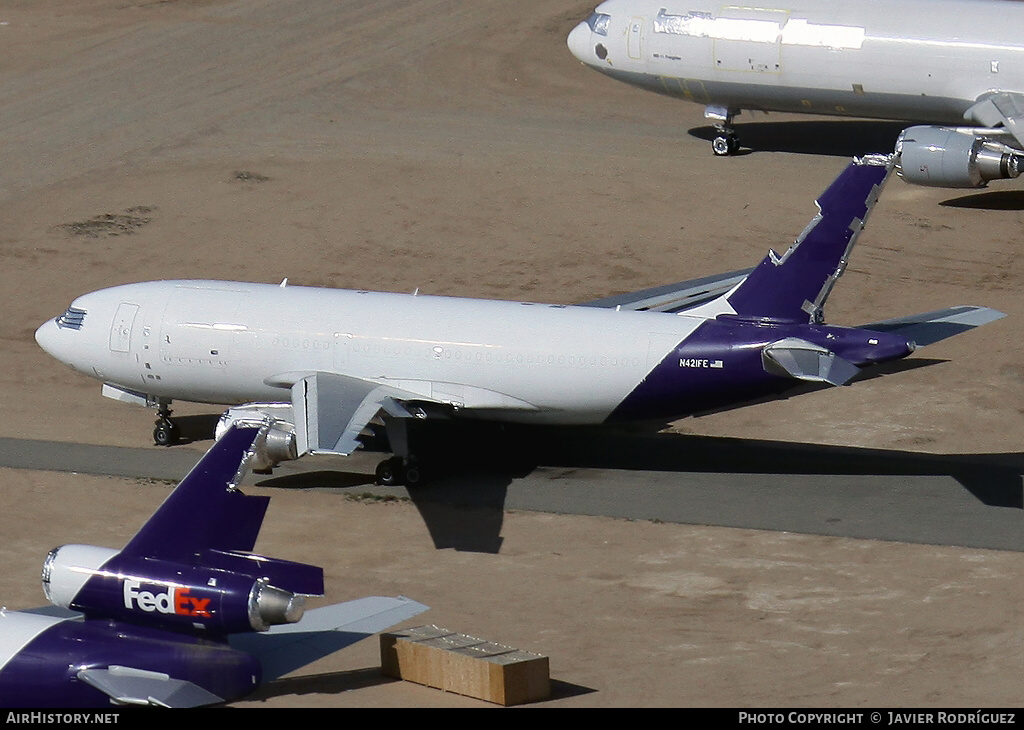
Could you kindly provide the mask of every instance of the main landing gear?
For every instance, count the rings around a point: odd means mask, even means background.
[[[389,447],[394,455],[380,462],[376,467],[375,476],[376,483],[383,486],[399,486],[416,487],[424,484],[423,473],[419,460],[411,452],[409,442],[410,419],[401,417],[384,417],[384,423]]]
[[[154,430],[153,437],[155,445],[168,447],[178,443],[180,436],[179,427],[170,419],[171,409],[169,409],[170,401],[160,400],[158,408],[158,416]]]
[[[408,457],[394,456],[380,462],[376,467],[375,478],[377,483],[383,486],[400,486],[415,487],[421,485],[422,477],[418,461],[415,457]]]

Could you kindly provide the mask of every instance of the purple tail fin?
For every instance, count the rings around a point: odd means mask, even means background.
[[[823,322],[822,308],[835,282],[844,271],[850,251],[892,168],[891,157],[874,156],[854,160],[816,201],[820,211],[792,246],[780,257],[773,250],[727,299],[738,316],[797,322]]]
[[[189,557],[206,550],[236,551],[252,551],[269,502],[269,497],[246,496],[232,487],[259,432],[258,429],[233,427],[208,451],[120,553],[124,557],[136,556],[188,562]]]

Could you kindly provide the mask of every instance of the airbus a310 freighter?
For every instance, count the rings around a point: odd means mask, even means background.
[[[262,468],[310,452],[349,454],[360,445],[360,433],[377,418],[383,421],[394,456],[379,463],[376,476],[382,484],[417,483],[423,476],[407,437],[408,423],[444,418],[470,418],[533,424],[587,424],[673,418],[737,405],[811,383],[844,385],[864,367],[905,357],[920,346],[1004,316],[984,307],[960,307],[858,327],[825,325],[823,307],[890,172],[891,156],[854,160],[817,201],[820,211],[785,254],[770,252],[758,267],[572,306],[262,284],[197,280],[148,282],[113,287],[78,297],[64,314],[41,325],[36,341],[55,358],[102,382],[106,396],[162,409],[154,435],[157,444],[174,441],[168,407],[173,399],[244,406],[227,411],[221,423],[271,416],[277,424],[259,444]]]
[[[322,568],[252,553],[270,498],[244,495],[235,486],[244,473],[260,429],[232,427],[206,454],[122,550],[72,544],[53,549],[43,563],[43,587],[52,606],[27,612],[0,610],[0,707],[108,707],[112,705],[201,706],[237,699],[266,683],[428,609],[404,597],[370,597],[305,611],[305,597],[325,593]]]
[[[583,63],[622,82],[705,105],[705,116],[719,128],[712,144],[716,155],[732,155],[740,146],[731,122],[743,110],[754,110],[864,117],[950,126],[916,126],[904,131],[897,143],[900,174],[911,183],[943,187],[982,187],[990,180],[1018,177],[1024,166],[1024,4],[999,0],[789,0],[748,5],[699,0],[607,0],[567,36],[568,49]]]

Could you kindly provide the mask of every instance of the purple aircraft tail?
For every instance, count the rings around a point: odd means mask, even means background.
[[[869,156],[852,162],[817,200],[820,211],[792,246],[781,257],[772,251],[728,297],[728,301],[738,316],[792,322],[823,322],[822,308],[837,279],[844,271],[851,249],[878,197],[892,167],[891,157]]]
[[[254,428],[232,428],[216,443],[188,474],[121,552],[123,557],[143,557],[188,562],[203,551],[252,551],[269,502],[269,497],[248,496],[233,488],[242,472],[247,454],[260,431]]]

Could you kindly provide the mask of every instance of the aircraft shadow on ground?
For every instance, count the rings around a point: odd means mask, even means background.
[[[303,676],[282,678],[263,685],[244,699],[249,700],[264,701],[275,697],[313,695],[336,695],[341,693],[400,681],[383,675],[378,667]],[[595,693],[596,689],[559,680],[551,679],[551,693],[546,701],[551,701]]]
[[[475,423],[450,422],[419,437],[417,451],[432,456],[425,466],[434,477],[429,485],[410,490],[410,498],[420,512],[436,547],[475,552],[499,553],[503,515],[509,485],[539,468],[582,469],[692,473],[796,475],[949,476],[986,506],[1024,509],[1024,457],[1023,453],[948,455],[891,450],[654,432],[642,428],[580,427],[530,427]],[[291,488],[357,488],[373,481],[370,476],[330,471],[296,474],[259,481],[259,486]]]
[[[856,120],[809,120],[803,121],[771,122],[752,122],[733,125],[742,146],[741,153],[760,152],[787,152],[842,157],[860,156],[875,153],[887,154],[893,151],[899,133],[911,123],[903,122]],[[714,126],[703,126],[687,130],[690,135],[710,142],[718,134]]]
[[[1020,190],[999,190],[970,194],[940,202],[940,206],[970,209],[1013,211],[1019,211],[1024,210],[1024,191]]]
[[[281,678],[263,685],[244,699],[259,701],[283,696],[324,695],[333,695],[368,687],[392,683],[399,680],[382,675],[380,668],[366,668],[361,669],[302,676]]]
[[[184,444],[202,441],[212,441],[215,436],[216,427],[221,414],[200,414],[198,415],[176,416],[173,419],[178,428],[179,434],[179,442]]]
[[[453,549],[466,552],[499,553],[503,540],[501,536],[507,489],[512,480],[526,475],[532,470],[528,467],[523,471],[505,462],[490,469],[482,465],[465,464],[460,469],[445,469],[444,473],[435,475],[430,485],[408,491],[409,498],[417,507],[437,549]],[[278,476],[257,481],[257,486],[274,488],[348,490],[348,494],[354,498],[370,501],[378,501],[399,498],[387,494],[388,488],[376,487],[373,475],[332,470],[321,470]],[[444,452],[451,454],[450,444]]]

